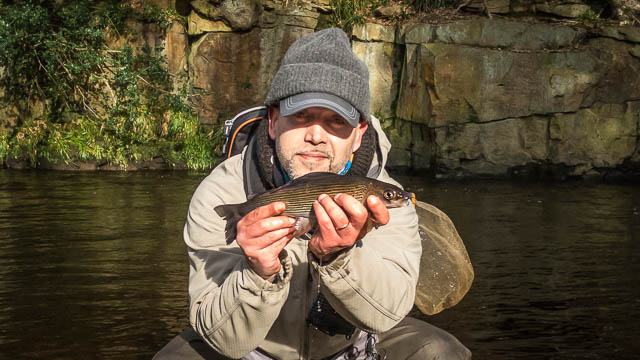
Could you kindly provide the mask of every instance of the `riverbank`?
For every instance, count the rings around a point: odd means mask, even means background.
[[[600,179],[635,178],[640,170],[640,28],[605,19],[608,11],[589,2],[538,1],[488,0],[491,18],[481,12],[454,11],[450,9],[419,12],[396,0],[364,17],[359,12],[338,16],[328,0],[293,1],[233,2],[246,12],[227,12],[231,3],[152,1],[162,12],[142,11],[127,23],[134,31],[110,39],[108,45],[158,49],[122,77],[137,80],[122,88],[122,105],[113,122],[108,114],[102,114],[104,121],[84,121],[93,125],[89,138],[66,118],[53,118],[45,111],[33,112],[23,117],[0,116],[0,158],[6,158],[6,167],[24,168],[25,161],[15,159],[3,146],[25,152],[28,166],[69,170],[110,170],[208,168],[214,164],[220,144],[222,123],[246,108],[262,104],[282,56],[291,43],[303,35],[336,23],[350,23],[353,51],[369,66],[372,98],[371,112],[378,117],[393,146],[388,166],[405,172],[445,179],[475,178],[544,179],[560,180],[576,178]],[[129,101],[137,88],[154,90],[137,77],[147,64],[156,64],[158,57],[164,58],[167,75],[162,77],[179,98],[187,106],[168,107],[160,97],[158,110],[141,99]],[[142,152],[136,150],[155,142],[167,148]],[[91,144],[109,145],[108,151],[97,152]]]
[[[416,171],[407,167],[388,166],[387,169],[392,176],[407,177],[418,177],[427,182],[437,183],[472,183],[478,181],[504,181],[513,183],[540,182],[557,183],[561,182],[580,183],[635,184],[640,183],[640,172],[637,168],[603,169],[596,174],[579,176],[571,175],[571,167],[556,166],[548,164],[541,165],[537,164],[515,169],[511,173],[496,175],[476,175],[460,174],[456,176],[438,174],[431,171]],[[181,172],[190,172],[208,174],[214,167],[208,168],[191,169],[186,164],[168,164],[160,158],[137,163],[129,163],[125,166],[106,163],[87,162],[52,163],[43,158],[35,168],[26,160],[20,161],[11,159],[1,166],[0,170],[13,171],[28,171],[32,170],[74,172],[120,172],[125,173],[150,171],[183,173]]]

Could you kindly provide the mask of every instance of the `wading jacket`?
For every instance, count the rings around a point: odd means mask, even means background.
[[[348,339],[343,335],[329,336],[306,324],[306,318],[320,290],[335,310],[358,329],[373,333],[385,332],[404,318],[413,306],[418,276],[421,251],[421,242],[418,232],[418,218],[413,206],[391,209],[389,223],[371,231],[355,246],[328,263],[319,264],[309,252],[307,240],[295,238],[288,244],[281,256],[282,269],[277,283],[267,282],[252,270],[236,243],[227,244],[225,240],[225,221],[213,211],[217,205],[241,203],[247,200],[243,185],[243,153],[225,160],[204,179],[195,192],[190,203],[184,234],[190,262],[189,289],[191,325],[203,339],[219,353],[232,358],[240,358],[255,349],[276,359],[323,359],[348,347],[357,336]],[[372,124],[378,133],[378,141],[382,154],[382,164],[371,164],[384,166],[391,145],[380,128],[378,120],[372,117]],[[383,169],[377,179],[398,185]]]

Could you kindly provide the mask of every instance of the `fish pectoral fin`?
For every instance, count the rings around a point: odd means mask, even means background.
[[[381,225],[377,222],[373,220],[373,215],[369,209],[368,214],[368,216],[367,221],[365,225],[366,229],[366,234],[374,229],[378,229]]]
[[[379,223],[375,222],[369,217],[367,220],[366,224],[365,222],[365,229],[366,227],[365,233],[368,233],[374,229],[378,229],[381,225]]]
[[[295,229],[294,234],[295,237],[298,237],[307,233],[314,227],[315,223],[315,221],[309,218],[305,217],[297,217],[294,226]]]

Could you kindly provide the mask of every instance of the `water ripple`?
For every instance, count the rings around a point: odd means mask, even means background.
[[[79,173],[0,170],[0,358],[28,358],[147,359],[187,324],[187,289],[188,263],[181,235],[189,199],[204,174],[172,173]],[[640,248],[640,188],[616,185],[482,182],[464,183],[431,183],[415,177],[398,178],[422,200],[435,204],[452,218],[467,247],[477,276],[469,293],[457,306],[429,318],[415,311],[411,313],[451,332],[473,351],[475,359],[632,359],[640,350],[636,337],[640,330],[640,287],[635,280],[640,270],[638,255]]]

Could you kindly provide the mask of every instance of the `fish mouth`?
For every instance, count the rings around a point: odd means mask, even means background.
[[[400,197],[396,198],[395,200],[391,200],[387,206],[387,207],[392,208],[396,208],[408,206],[415,206],[415,194],[411,192],[402,192]]]
[[[403,194],[403,200],[404,198],[403,205],[404,206],[414,206],[415,208],[416,200],[415,193],[411,192],[406,192],[406,190]]]

